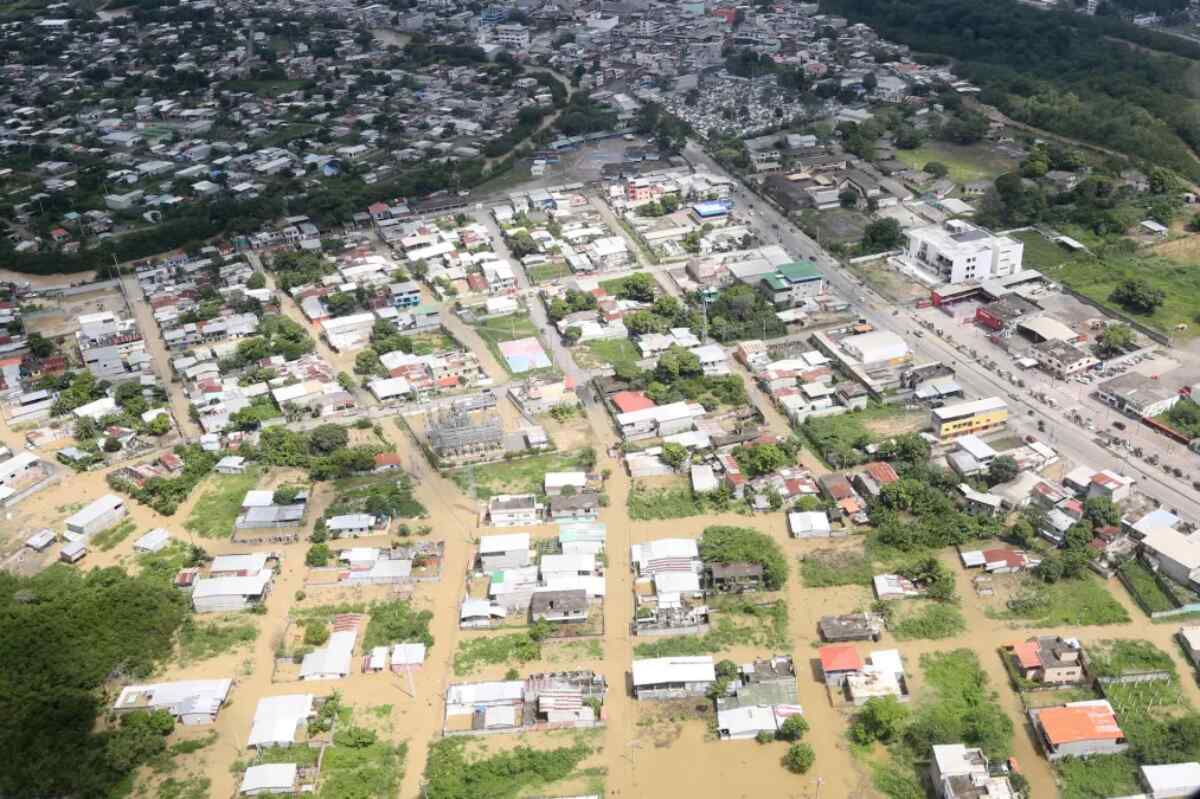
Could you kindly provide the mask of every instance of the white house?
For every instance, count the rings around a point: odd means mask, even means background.
[[[909,263],[949,284],[1006,277],[1022,270],[1023,242],[1007,236],[997,236],[960,220],[950,220],[941,225],[933,225],[911,229],[905,232],[906,240],[904,257]]]
[[[65,520],[67,538],[87,538],[114,525],[126,516],[127,510],[125,500],[113,494],[107,494],[95,500]]]
[[[193,680],[129,686],[123,688],[113,706],[113,711],[118,714],[141,710],[147,711],[164,710],[168,712],[184,725],[208,724],[214,722],[221,707],[225,703],[233,683],[232,679]]]
[[[271,763],[251,766],[246,769],[239,791],[242,795],[249,796],[280,794],[294,794],[299,792],[297,783],[298,767],[296,763]]]
[[[247,742],[248,747],[260,748],[275,746],[287,746],[295,742],[298,727],[315,715],[315,698],[313,694],[293,694],[280,696],[266,697],[259,701],[254,714],[251,730]]]
[[[791,535],[796,538],[828,538],[831,534],[831,526],[827,514],[823,511],[794,511],[788,513],[788,522]]]
[[[325,646],[304,656],[300,671],[300,680],[307,681],[340,679],[350,675],[353,651],[357,637],[357,630],[352,629],[333,632]]]
[[[483,571],[490,572],[498,570],[528,566],[531,560],[530,549],[530,533],[513,533],[501,535],[481,536],[479,543],[479,558]]]
[[[712,656],[692,656],[634,660],[632,666],[632,681],[633,691],[637,699],[669,699],[695,697],[705,695],[716,679],[714,662]]]
[[[194,610],[198,613],[211,612],[228,612],[246,610],[264,600],[274,573],[268,569],[264,569],[254,574],[243,576],[229,576],[200,578],[195,581],[192,593],[192,602]]]

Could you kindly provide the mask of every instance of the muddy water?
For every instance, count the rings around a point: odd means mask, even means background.
[[[700,799],[726,799],[731,796],[868,797],[875,795],[861,765],[850,754],[844,741],[849,716],[831,705],[815,667],[817,618],[867,606],[872,599],[866,588],[804,589],[795,573],[797,556],[821,545],[790,540],[782,513],[750,517],[732,514],[653,522],[630,522],[623,509],[630,482],[616,462],[603,454],[613,439],[609,418],[593,407],[586,418],[591,430],[575,419],[557,432],[569,443],[594,442],[601,457],[596,468],[613,470],[607,486],[611,504],[601,512],[609,531],[607,595],[603,657],[566,660],[549,644],[543,660],[522,670],[592,668],[604,674],[611,687],[606,709],[609,725],[595,735],[602,748],[587,763],[607,767],[607,794],[626,797],[687,795]],[[783,546],[793,572],[787,588],[792,647],[799,678],[799,699],[811,728],[807,740],[818,755],[812,772],[799,778],[781,767],[782,745],[713,741],[706,721],[655,721],[653,707],[630,700],[626,689],[634,642],[627,629],[633,607],[628,545],[658,537],[695,537],[709,524],[752,526],[770,535]],[[263,616],[246,616],[257,623],[261,634],[252,645],[215,659],[185,666],[167,665],[158,678],[230,676],[237,678],[231,701],[213,725],[220,738],[213,746],[181,759],[181,772],[196,771],[211,779],[211,796],[232,796],[238,778],[228,770],[234,760],[247,758],[243,747],[258,699],[275,694],[340,691],[346,701],[361,708],[390,703],[394,740],[409,742],[409,756],[398,797],[417,798],[429,743],[441,733],[444,687],[454,680],[450,664],[460,636],[456,615],[472,541],[481,534],[470,506],[453,485],[429,469],[421,469],[415,493],[429,510],[433,538],[446,542],[445,567],[441,581],[415,587],[413,603],[434,613],[432,629],[436,641],[427,663],[410,681],[394,674],[354,674],[344,680],[321,683],[273,683],[273,654],[285,628],[287,613],[308,574],[302,562],[308,543],[270,547],[283,553],[282,569]],[[996,648],[1032,634],[988,619],[965,574],[950,552],[944,557],[957,576],[969,632],[952,641],[862,644],[859,651],[896,647],[904,655],[915,693],[925,690],[918,663],[921,654],[966,646],[975,651],[1015,728],[1014,752],[1038,799],[1056,795],[1052,772],[1025,729],[1019,699],[1009,688]],[[72,504],[107,492],[102,473],[88,473],[32,497],[17,508],[23,527],[60,526]],[[1115,583],[1109,591],[1129,607],[1133,623],[1116,627],[1046,630],[1091,639],[1111,637],[1148,638],[1176,659],[1186,695],[1200,706],[1200,693],[1171,638],[1175,626],[1147,624]],[[130,506],[138,530],[111,552],[91,552],[80,566],[89,568],[132,561],[131,542],[145,530],[161,525],[187,541],[182,525],[202,487],[168,520],[138,504]],[[540,748],[568,745],[569,738],[531,734],[472,744],[472,751],[504,747],[521,740]],[[395,424],[384,423],[382,428],[408,462],[421,458]],[[346,590],[320,594],[310,587],[303,605],[325,604],[351,596]],[[212,555],[254,549],[224,541],[198,540]],[[508,665],[488,666],[467,680],[501,678]],[[741,647],[727,655],[738,661],[769,653]],[[20,436],[0,429],[5,442],[20,444]],[[534,535],[554,535],[553,526],[533,528]],[[329,500],[324,489],[313,496],[318,505]],[[365,600],[386,594],[376,588]]]
[[[73,273],[58,273],[46,275],[34,275],[0,268],[0,282],[11,282],[21,285],[27,282],[37,289],[67,287],[75,283],[92,282],[95,278],[96,273],[92,271]]]

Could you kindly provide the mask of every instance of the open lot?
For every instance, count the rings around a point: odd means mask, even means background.
[[[907,304],[919,299],[929,299],[929,290],[914,280],[888,265],[883,259],[855,264],[849,264],[846,268],[854,275],[863,281],[874,291],[894,302]]]
[[[1009,156],[996,150],[991,144],[981,143],[970,145],[958,145],[945,142],[931,141],[914,150],[896,150],[896,158],[916,170],[921,170],[928,162],[940,162],[949,169],[949,177],[957,183],[963,183],[994,178],[1015,168],[1017,162]]]
[[[205,538],[224,538],[232,534],[234,522],[240,511],[242,501],[248,491],[255,488],[261,476],[261,470],[249,468],[245,473],[238,475],[212,474],[199,490],[199,496],[184,526],[187,530]]]

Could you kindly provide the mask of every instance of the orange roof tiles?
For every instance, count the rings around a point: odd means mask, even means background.
[[[1038,654],[1039,650],[1037,641],[1027,641],[1013,645],[1013,653],[1016,657],[1021,667],[1025,669],[1039,668],[1042,664]]]

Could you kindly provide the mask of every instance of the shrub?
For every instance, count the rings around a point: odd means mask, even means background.
[[[323,645],[328,641],[330,634],[328,626],[323,623],[317,622],[313,622],[306,625],[303,639],[305,646],[315,647],[319,647]]]
[[[800,740],[806,733],[810,727],[807,722],[801,715],[793,715],[785,719],[778,729],[775,736],[779,740],[791,742]]]
[[[803,743],[797,743],[790,746],[783,758],[783,765],[789,771],[796,774],[803,774],[808,772],[815,761],[815,754],[811,746]]]

